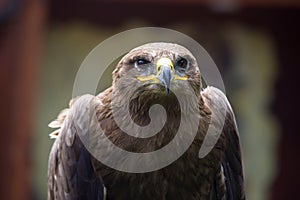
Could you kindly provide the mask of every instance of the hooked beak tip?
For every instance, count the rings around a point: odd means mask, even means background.
[[[170,90],[167,86],[166,90],[166,94],[169,95],[170,95]]]
[[[159,77],[160,82],[165,86],[167,95],[171,94],[170,93],[170,85],[173,78],[172,71],[171,73],[171,68],[168,66],[163,66],[160,74]]]

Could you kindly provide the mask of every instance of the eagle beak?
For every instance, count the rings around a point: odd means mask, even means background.
[[[174,66],[172,61],[168,58],[161,58],[157,61],[156,66],[157,72],[157,76],[161,84],[162,84],[165,86],[167,95],[169,95],[170,91],[170,86],[172,79],[173,81],[173,76]]]
[[[156,65],[156,69],[157,73],[156,75],[145,76],[141,76],[137,77],[137,79],[143,82],[147,81],[151,81],[153,83],[160,83],[165,86],[167,95],[171,94],[170,93],[170,86],[173,79],[176,80],[187,80],[187,78],[185,77],[181,77],[174,75],[174,66],[172,61],[168,58],[161,58],[157,61]]]

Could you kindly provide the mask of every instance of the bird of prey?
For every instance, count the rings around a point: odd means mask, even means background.
[[[112,86],[95,96],[95,110],[97,122],[109,140],[119,147],[127,151],[139,153],[150,152],[161,148],[168,144],[175,136],[183,116],[189,116],[189,112],[197,111],[194,121],[198,122],[195,136],[191,144],[181,156],[172,163],[160,169],[143,173],[132,173],[115,169],[104,164],[94,157],[87,149],[79,136],[82,131],[88,132],[86,110],[78,106],[74,106],[81,97],[71,100],[69,108],[62,111],[56,120],[48,124],[52,128],[60,128],[49,135],[56,138],[49,156],[48,177],[48,200],[56,199],[63,200],[75,199],[118,200],[148,200],[159,199],[164,200],[183,199],[236,200],[245,199],[243,171],[239,138],[235,117],[227,98],[219,89],[212,87],[202,88],[200,71],[195,58],[190,51],[180,45],[172,43],[157,42],[143,45],[132,50],[120,60],[113,73],[113,79]],[[142,138],[132,136],[119,127],[113,115],[123,115],[119,111],[126,107],[124,99],[128,99],[127,94],[131,94],[128,107],[133,121],[140,126],[145,126],[150,123],[149,108],[155,104],[159,104],[164,107],[167,118],[161,130],[154,136]],[[209,126],[216,126],[212,118],[224,118],[224,123],[216,142],[206,156],[199,158],[199,151],[207,134],[212,134],[208,130]],[[183,94],[186,100],[183,112],[176,97],[176,91]],[[189,85],[198,101],[189,101],[191,93],[186,92]],[[101,143],[101,138],[92,139],[96,146]],[[74,113],[79,113],[80,119],[74,120]],[[129,116],[120,116],[125,119]],[[218,111],[213,115],[213,110]],[[122,165],[122,158],[119,163]]]

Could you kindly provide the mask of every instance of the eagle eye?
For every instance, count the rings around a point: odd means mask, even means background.
[[[185,58],[181,58],[176,62],[176,66],[181,68],[186,69],[188,64],[188,62]]]
[[[139,59],[135,60],[134,64],[135,62],[135,66],[139,66],[144,65],[150,63],[150,61],[143,58],[137,58]]]
[[[178,72],[183,73],[187,70],[188,64],[188,60],[184,58],[180,57],[182,58],[180,58],[176,61],[175,68]]]

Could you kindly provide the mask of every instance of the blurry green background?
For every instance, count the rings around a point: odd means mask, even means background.
[[[168,1],[155,2],[145,1],[123,1],[117,2],[90,0],[40,1],[6,1],[2,6],[0,41],[2,45],[0,52],[2,76],[1,88],[14,100],[4,99],[1,105],[5,105],[1,111],[10,111],[15,114],[7,115],[2,112],[1,120],[10,136],[1,135],[1,164],[3,176],[1,183],[5,199],[45,199],[47,192],[47,171],[48,157],[53,140],[50,140],[48,135],[52,130],[46,126],[63,108],[67,107],[72,94],[73,82],[80,64],[91,50],[102,41],[119,32],[138,27],[157,26],[174,29],[188,35],[196,40],[206,49],[218,66],[225,84],[227,95],[237,116],[242,146],[246,184],[246,192],[249,200],[290,199],[295,197],[293,192],[297,181],[290,181],[292,176],[300,173],[292,171],[300,164],[293,165],[291,156],[287,161],[290,150],[285,148],[292,146],[293,153],[300,149],[294,146],[297,137],[293,128],[285,129],[288,124],[295,121],[286,118],[286,112],[293,116],[294,109],[284,109],[290,103],[295,101],[286,96],[292,89],[283,84],[289,84],[295,87],[290,73],[299,62],[294,56],[296,50],[291,47],[300,41],[294,41],[298,32],[294,22],[299,24],[299,3],[289,1],[281,6],[269,0],[269,3],[241,1],[222,1],[218,2],[198,1],[174,2]],[[101,81],[99,88],[100,92],[111,84],[111,71],[108,71]],[[8,86],[14,79],[16,83]],[[6,184],[8,179],[13,184]]]

